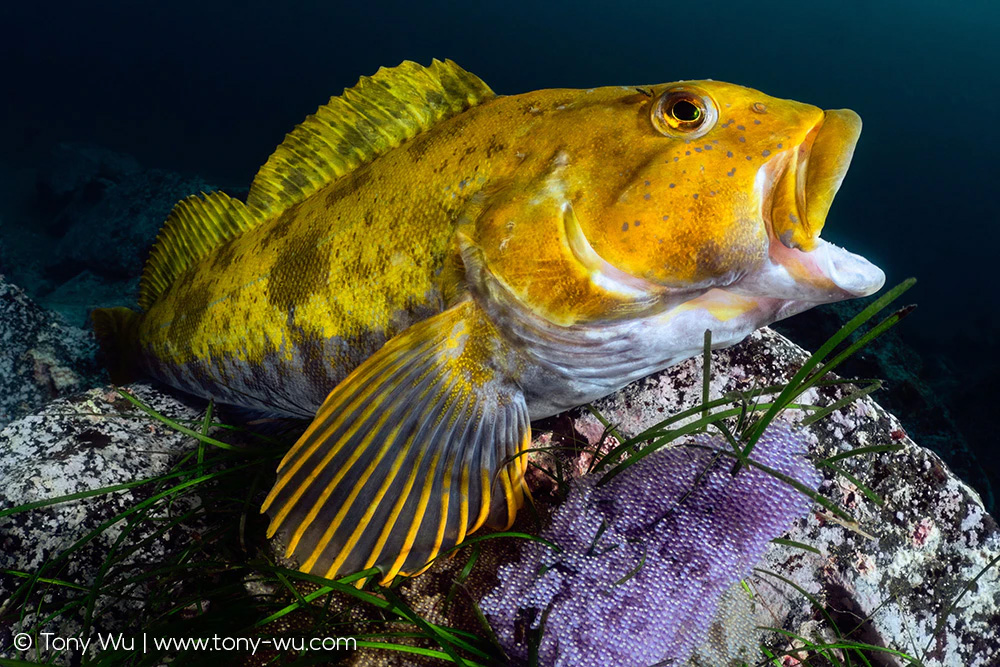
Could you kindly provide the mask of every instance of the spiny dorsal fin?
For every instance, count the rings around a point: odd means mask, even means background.
[[[496,96],[485,83],[450,60],[434,60],[428,68],[407,60],[393,68],[381,68],[374,76],[361,78],[358,84],[322,106],[289,134],[256,175],[247,199],[247,207],[263,219],[302,200],[320,188],[380,156],[439,122]]]
[[[369,162],[439,122],[496,96],[485,83],[453,62],[434,60],[428,68],[407,60],[395,68],[381,68],[373,77],[362,77],[357,85],[331,100],[292,131],[259,171],[249,191],[246,205],[221,193],[189,197],[175,205],[154,244],[140,284],[139,304],[145,311],[173,282],[177,276],[216,247],[358,167]]]
[[[227,240],[239,235],[256,224],[256,219],[243,203],[219,191],[208,194],[192,195],[177,203],[170,213],[153,246],[140,283],[139,306],[146,311],[183,271]]]

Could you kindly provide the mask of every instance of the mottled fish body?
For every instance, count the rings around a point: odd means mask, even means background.
[[[540,91],[502,98],[449,60],[427,67],[407,63],[363,79],[291,132],[255,178],[245,204],[218,192],[181,201],[168,218],[143,275],[139,313],[125,309],[95,310],[94,321],[116,381],[141,372],[199,396],[278,415],[310,417],[313,421],[282,462],[264,508],[305,572],[332,577],[377,565],[386,579],[412,573],[486,523],[509,526],[523,500],[529,421],[590,401],[699,352],[707,328],[717,348],[738,342],[756,328],[821,303],[870,294],[881,287],[885,276],[869,262],[818,238],[831,203],[849,164],[861,125],[856,113],[824,110],[722,82],[690,81],[652,86]]]

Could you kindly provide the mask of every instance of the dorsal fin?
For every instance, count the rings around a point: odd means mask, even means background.
[[[322,106],[289,134],[256,175],[247,198],[247,207],[261,218],[268,217],[302,200],[320,188],[376,158],[437,123],[494,97],[494,93],[485,83],[450,60],[434,60],[428,68],[407,60],[393,68],[381,68],[374,76],[361,78],[357,85]]]
[[[382,68],[372,77],[362,77],[357,85],[331,100],[289,133],[256,175],[245,204],[220,192],[191,196],[177,203],[168,217],[152,249],[140,283],[139,306],[146,311],[185,269],[227,240],[307,197],[319,188],[387,152],[435,124],[496,96],[486,84],[453,62],[434,60],[428,68],[407,60],[395,68]]]
[[[139,289],[139,305],[144,310],[148,310],[161,294],[167,290],[179,274],[224,242],[238,235],[256,224],[254,216],[242,202],[231,198],[220,191],[208,194],[192,195],[178,202],[172,210],[157,237],[144,270]]]

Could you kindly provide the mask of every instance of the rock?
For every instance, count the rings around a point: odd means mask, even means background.
[[[5,424],[56,397],[66,395],[91,386],[98,372],[94,359],[96,347],[91,333],[65,324],[60,318],[33,303],[20,288],[5,282],[0,275],[0,427]]]
[[[73,196],[82,194],[86,189],[102,182],[109,183],[118,182],[140,171],[140,165],[134,158],[99,146],[80,142],[64,142],[56,145],[52,150],[48,160],[40,169],[37,182],[40,198],[53,206],[65,205]]]
[[[68,322],[74,325],[90,330],[89,317],[90,311],[98,307],[104,308],[118,306],[135,307],[138,292],[139,276],[130,281],[110,280],[97,275],[90,271],[83,271],[44,296],[38,299],[39,304],[59,314]]]
[[[51,294],[53,303],[76,323],[85,307],[95,305],[97,295],[111,295],[107,303],[134,302],[137,296],[137,283],[150,249],[169,212],[178,201],[192,194],[216,189],[202,179],[158,169],[142,168],[133,157],[82,143],[62,143],[55,148],[47,164],[40,168],[36,177],[35,195],[15,216],[4,221],[3,271],[34,298],[41,301]],[[83,292],[84,282],[97,287],[97,293]],[[70,301],[79,296],[82,302]]]
[[[171,209],[181,199],[200,192],[209,192],[215,189],[201,179],[185,177],[168,171],[151,169],[125,175],[119,181],[100,182],[94,191],[74,198],[62,214],[70,224],[55,247],[49,269],[50,274],[67,278],[85,270],[109,279],[128,281],[140,276],[151,246]]]
[[[192,450],[194,440],[151,419],[111,389],[104,388],[53,401],[44,408],[12,423],[0,432],[0,510],[32,502],[149,478],[168,472],[183,454]],[[165,521],[201,503],[196,495],[187,495],[171,503],[161,502],[147,515],[136,514],[111,526],[46,575],[90,587],[99,575],[104,582],[122,581],[163,563],[177,548],[190,548],[192,531],[205,530],[198,519],[163,529]],[[19,513],[0,519],[0,569],[32,573],[106,521],[153,495],[151,484]],[[96,598],[93,634],[135,630],[157,579],[140,579],[136,584]],[[17,654],[11,647],[14,633],[33,631],[35,623],[63,605],[71,592],[57,586],[38,585],[27,602],[16,598],[17,608],[30,611],[11,626],[0,623],[0,657],[23,659],[36,654]],[[149,406],[175,419],[198,419],[200,410],[143,384],[132,385],[133,393]],[[83,627],[83,608],[72,609],[39,628],[61,637],[79,636]],[[3,608],[25,579],[0,573],[0,617],[12,610]],[[81,658],[72,652],[59,656],[60,665]],[[128,554],[103,571],[106,557]],[[54,655],[43,651],[40,658],[45,661]],[[117,542],[124,531],[130,533],[122,543]],[[124,551],[135,544],[140,547],[131,553]]]
[[[909,653],[929,667],[987,667],[1000,662],[1000,567],[1000,528],[985,511],[979,497],[934,454],[914,444],[894,417],[866,397],[808,427],[809,450],[815,461],[862,447],[896,445],[900,449],[840,459],[837,464],[880,496],[885,505],[877,505],[848,480],[826,467],[820,493],[854,516],[856,529],[818,510],[796,523],[788,537],[820,552],[771,543],[750,585],[754,592],[755,623],[818,640],[835,640],[837,632],[805,596],[769,573],[786,578],[815,598],[846,638]],[[11,424],[0,436],[0,507],[158,474],[192,446],[191,440],[142,418],[106,416],[124,407],[97,389],[72,399],[59,399],[39,413]],[[425,619],[484,635],[471,604],[494,589],[501,568],[519,556],[523,539],[507,537],[478,542],[481,552],[467,580],[455,585],[470,557],[470,548],[436,562],[428,571],[393,590]],[[0,519],[0,569],[31,570],[108,517],[134,504],[144,491],[140,487],[109,496],[59,505]],[[594,405],[598,411],[625,433],[635,433],[701,401],[702,361],[694,359],[635,383]],[[787,381],[807,354],[781,336],[765,328],[738,346],[712,353],[711,397]],[[578,449],[599,442],[606,428],[587,411],[577,410],[536,425],[535,447],[574,446],[578,451],[558,454],[566,479],[585,473],[590,459]],[[560,486],[535,468],[531,478],[537,515],[525,508],[512,530],[536,535],[562,497]],[[202,526],[183,523],[149,541],[149,551],[115,566],[115,576],[128,576],[129,568],[154,567]],[[142,598],[149,590],[137,586],[134,601],[99,598],[100,628],[133,628],[143,613]],[[90,582],[109,546],[107,541],[76,553],[59,577],[73,581]],[[390,651],[362,650],[350,654],[349,665],[362,666],[440,664],[432,659]],[[175,418],[196,418],[200,409],[137,384],[133,388],[142,399]],[[357,633],[370,628],[371,608],[343,599],[329,603],[329,613],[358,621]],[[717,636],[746,628],[745,605],[725,605],[716,613]],[[848,391],[841,385],[810,390],[800,401],[827,406]],[[282,626],[304,635],[312,625],[314,615],[298,612],[283,617]],[[889,654],[868,652],[865,659],[875,667],[906,664]],[[778,655],[794,648],[783,635],[771,634],[765,643]],[[272,605],[283,588],[247,585],[247,595],[266,595]],[[0,601],[21,582],[0,576]],[[248,543],[264,544],[262,524],[247,530]],[[552,453],[532,454],[536,466],[552,466]],[[379,632],[412,631],[412,626],[384,624]],[[716,664],[712,655],[700,649],[695,664]],[[9,629],[0,628],[0,646],[10,646]],[[141,523],[137,535],[152,535],[151,528]],[[802,414],[789,410],[782,417],[795,420]],[[342,637],[351,631],[348,625],[337,625]]]
[[[996,371],[987,360],[992,359],[984,350],[997,349],[995,341],[991,344],[988,337],[998,328],[984,323],[974,331],[976,336],[952,345],[947,355],[932,354],[925,359],[897,330],[888,331],[876,346],[864,350],[842,366],[842,372],[853,377],[879,378],[885,382],[878,399],[880,405],[898,417],[910,436],[917,442],[941,456],[953,472],[980,492],[988,512],[995,509],[994,486],[1000,479],[1000,467],[992,455],[993,433],[983,433],[992,393],[989,389]],[[773,328],[809,349],[816,349],[824,342],[827,334],[837,329],[854,316],[864,304],[850,301],[824,305],[778,323]],[[968,336],[969,331],[960,331],[957,335]],[[959,368],[960,360],[964,361],[964,368]]]
[[[994,489],[1000,488],[1000,457],[996,456],[995,420],[990,416],[995,412],[996,379],[1000,370],[1000,316],[989,311],[981,315],[975,325],[955,331],[951,339],[940,343],[943,347],[934,358],[928,375],[931,388],[941,394],[951,413],[975,451],[979,453],[978,460],[984,475],[992,480]],[[987,501],[987,509],[997,516],[996,502],[992,508]]]
[[[40,287],[48,284],[45,274],[45,264],[50,261],[45,252],[50,252],[55,240],[42,232],[34,221],[20,216],[9,216],[0,219],[0,275],[4,275],[6,280],[19,286],[33,299],[38,292]]]

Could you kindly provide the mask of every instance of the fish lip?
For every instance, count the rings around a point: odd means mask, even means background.
[[[814,250],[804,251],[773,242],[768,257],[761,266],[727,289],[742,296],[815,304],[828,303],[870,295],[881,289],[885,282],[885,273],[870,261],[823,239],[818,239]]]
[[[780,238],[781,234],[777,229],[775,223],[775,213],[776,209],[775,194],[781,182],[786,176],[789,171],[786,167],[789,157],[787,153],[779,153],[768,162],[761,166],[757,171],[755,187],[761,198],[761,216],[769,236],[772,239]]]
[[[774,163],[768,166],[774,176],[765,211],[771,235],[788,249],[810,250],[808,240],[815,238],[805,214],[807,210],[806,190],[808,165],[813,146],[825,119],[825,115],[807,132],[802,142],[793,150],[784,152],[774,159]]]
[[[861,130],[861,119],[855,112],[847,109],[825,110],[808,132],[795,150],[784,152],[781,161],[768,166],[777,177],[772,178],[773,186],[764,207],[766,218],[774,236],[786,247],[807,251],[814,249],[833,201],[848,171]]]
[[[809,160],[815,143],[825,121],[826,113],[807,134],[805,139],[799,147],[796,155],[797,159],[795,165],[795,201],[798,218],[808,231],[812,226],[808,217],[808,206],[806,189]],[[822,227],[822,221],[819,226]],[[794,247],[788,245],[785,247]]]
[[[820,238],[814,250],[805,253],[800,260],[806,266],[811,268],[810,272],[814,279],[818,278],[834,289],[820,300],[866,297],[876,292],[884,285],[886,277],[882,270],[865,258]],[[803,253],[799,249],[789,251]]]

